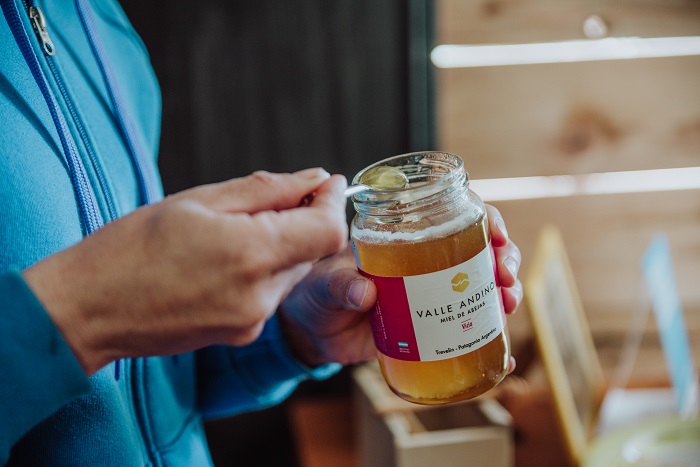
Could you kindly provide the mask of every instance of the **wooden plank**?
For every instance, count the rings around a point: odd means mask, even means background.
[[[438,139],[441,149],[461,154],[472,177],[479,178],[569,174],[676,167],[700,166],[700,87],[697,83],[700,75],[700,57],[687,57],[455,69],[439,69],[436,74]]]
[[[599,15],[607,25],[610,36],[619,37],[633,36],[640,37],[656,37],[698,35],[700,31],[700,2],[689,0],[612,0],[593,2],[582,0],[438,0],[436,4],[438,43],[473,44],[500,43],[518,43],[580,39],[584,38],[582,25],[584,20],[591,15]]]

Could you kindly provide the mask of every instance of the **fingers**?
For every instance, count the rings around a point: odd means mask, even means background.
[[[504,310],[506,314],[510,314],[514,312],[517,308],[522,300],[523,296],[523,288],[520,280],[516,280],[515,284],[511,287],[504,287],[501,289],[502,291]]]
[[[499,283],[504,287],[511,287],[515,285],[517,280],[519,270],[521,262],[521,254],[519,248],[512,241],[508,241],[504,247],[494,248],[494,251],[496,259]]]
[[[343,192],[347,184],[345,177],[338,175],[331,177],[324,169],[309,169],[293,174],[278,174],[259,172],[250,176],[218,184],[195,188],[170,197],[167,201],[176,205],[178,200],[200,205],[211,214],[209,218],[214,222],[205,227],[208,233],[216,231],[234,253],[241,250],[248,251],[246,258],[255,257],[254,266],[260,270],[280,271],[299,263],[314,261],[340,251],[347,244],[347,224],[345,216],[346,199]],[[311,193],[316,194],[308,206],[299,207],[301,200]]]
[[[517,308],[522,300],[523,294],[523,288],[518,276],[521,260],[521,253],[518,247],[509,238],[505,223],[498,209],[493,206],[487,204],[486,207],[489,223],[489,227],[496,260],[498,278],[502,288],[502,293],[504,308],[506,313],[513,313]]]
[[[278,212],[266,211],[255,215],[254,220],[260,223],[270,238],[269,250],[284,266],[298,262],[316,260],[337,253],[347,245],[348,229],[345,216],[345,197],[342,192],[348,184],[343,176],[333,176],[315,190],[315,196],[310,205]]]
[[[334,175],[326,182],[319,186],[315,193],[314,197],[310,203],[310,207],[318,209],[325,209],[336,212],[339,208],[344,211],[346,203],[346,198],[343,191],[347,188],[347,181],[344,176]]]
[[[312,168],[289,174],[282,174],[259,171],[248,176],[219,183],[202,186],[185,191],[175,196],[186,196],[197,200],[210,208],[218,211],[255,213],[268,210],[279,211],[298,207],[303,198],[317,189],[322,183],[330,178],[330,174],[321,168]]]
[[[508,242],[508,234],[505,223],[498,209],[491,205],[485,204],[486,208],[490,234],[491,232],[491,240],[494,247],[500,247],[505,246]]]
[[[515,285],[521,261],[521,254],[519,248],[509,238],[505,223],[498,209],[493,206],[486,204],[489,228],[492,244],[496,258],[499,282],[504,287],[511,287]]]

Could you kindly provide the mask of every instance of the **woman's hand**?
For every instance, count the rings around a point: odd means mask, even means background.
[[[325,259],[316,264],[313,269],[293,290],[280,306],[279,315],[288,343],[297,357],[306,364],[313,367],[323,363],[336,362],[346,364],[366,361],[375,357],[376,352],[366,312],[372,309],[377,298],[374,283],[358,274],[352,254],[348,247],[344,252]],[[505,311],[508,315],[514,312],[522,300],[522,285],[517,276],[521,260],[520,250],[509,238],[500,212],[494,206],[486,205],[487,213]],[[511,372],[515,365],[514,359],[511,363]]]
[[[176,354],[213,344],[244,345],[254,340],[285,296],[311,270],[313,262],[343,250],[347,242],[344,189],[347,181],[341,176],[331,177],[322,169],[310,169],[293,174],[256,173],[251,176],[188,190],[136,211],[107,225],[81,242],[30,267],[23,275],[73,350],[88,376],[112,360],[124,357]],[[310,205],[299,208],[302,198],[311,193],[316,193]]]

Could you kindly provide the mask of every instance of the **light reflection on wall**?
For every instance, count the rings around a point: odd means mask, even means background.
[[[470,181],[470,187],[479,194],[484,201],[557,197],[599,194],[696,189],[700,188],[700,167],[680,168],[615,172],[575,175],[541,176],[474,180]]]
[[[578,40],[544,43],[509,44],[503,45],[466,45],[446,44],[436,46],[431,53],[431,62],[439,68],[456,68],[513,65],[610,60],[700,55],[700,37],[696,36],[683,37],[642,38],[632,37],[611,37],[599,39]]]

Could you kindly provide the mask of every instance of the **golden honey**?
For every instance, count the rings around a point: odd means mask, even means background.
[[[358,268],[377,285],[379,300],[373,316],[373,327],[381,369],[390,388],[401,397],[415,403],[436,404],[460,401],[478,396],[498,384],[508,374],[509,350],[500,295],[495,276],[485,209],[476,195],[468,189],[468,178],[459,157],[443,153],[414,153],[384,160],[377,164],[394,165],[407,173],[409,186],[399,190],[376,190],[354,200],[357,213],[352,226],[352,241]],[[403,314],[399,319],[394,316],[396,311]],[[361,180],[362,171],[355,180]]]

